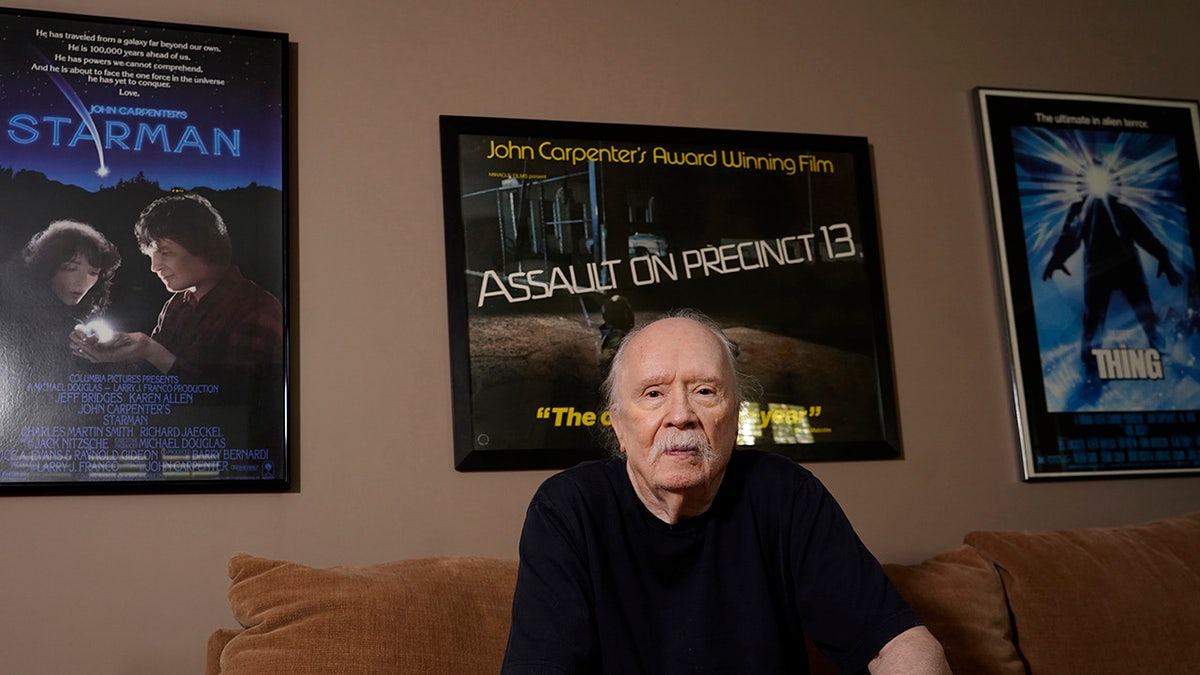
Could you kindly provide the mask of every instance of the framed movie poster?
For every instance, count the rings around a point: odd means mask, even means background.
[[[630,330],[674,308],[696,308],[716,320],[738,347],[738,366],[758,384],[741,410],[739,442],[803,460],[856,460],[894,458],[900,455],[869,149],[866,138],[628,125],[446,116],[441,118],[456,467],[460,470],[564,467],[608,453],[609,419],[598,393],[617,345]]]
[[[286,166],[287,36],[279,34],[6,9],[0,11],[0,314],[0,495],[28,492],[248,491],[287,489],[290,479],[287,428],[287,189]]]
[[[1200,310],[1195,257],[1200,229],[1200,128],[1196,102],[980,88],[977,92],[1008,322],[1025,479],[1184,474],[1200,472]]]

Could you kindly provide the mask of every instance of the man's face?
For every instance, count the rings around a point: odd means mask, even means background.
[[[721,477],[734,447],[737,429],[737,411],[734,376],[722,343],[707,328],[690,319],[672,318],[654,323],[635,336],[627,346],[614,381],[612,421],[622,452],[626,454],[631,480],[652,492],[686,492],[694,488],[702,490]]]
[[[211,284],[212,267],[208,261],[191,253],[181,245],[170,238],[155,239],[144,252],[150,257],[150,268],[160,279],[169,292],[178,292],[194,287],[205,287]]]

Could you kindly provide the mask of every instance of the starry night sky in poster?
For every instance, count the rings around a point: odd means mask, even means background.
[[[43,172],[49,179],[93,191],[139,175],[167,187],[228,189],[253,184],[282,188],[282,74],[284,54],[277,35],[161,26],[152,24],[77,19],[43,14],[0,13],[0,168]]]

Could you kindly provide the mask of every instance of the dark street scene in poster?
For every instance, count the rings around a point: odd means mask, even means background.
[[[888,345],[866,140],[861,138],[704,133],[690,130],[644,138],[647,129],[578,125],[553,129],[542,124],[540,134],[464,133],[454,136],[456,194],[447,196],[447,228],[461,229],[460,251],[452,250],[451,313],[464,315],[470,365],[454,374],[470,384],[469,401],[456,400],[457,410],[468,409],[471,452],[590,448],[602,456],[608,419],[598,393],[613,354],[625,333],[673,308],[696,308],[713,318],[737,345],[738,367],[758,385],[742,409],[738,443],[811,459],[897,457]]]
[[[0,295],[0,490],[58,484],[69,490],[187,486],[214,489],[270,489],[287,485],[286,365],[285,80],[286,36],[0,9]]]
[[[1028,469],[1035,474],[1075,474],[1200,469],[1200,440],[1196,417],[1200,407],[1200,302],[1196,274],[1197,215],[1200,211],[1195,106],[1164,102],[1108,99],[1103,97],[997,96],[987,101],[1015,307],[1032,308],[1015,317],[1026,398],[1043,424],[1030,430],[1034,447]]]

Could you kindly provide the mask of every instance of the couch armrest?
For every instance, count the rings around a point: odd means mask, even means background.
[[[240,629],[226,629],[219,629],[210,635],[207,645],[205,675],[220,675],[221,668],[220,659],[225,646],[236,636],[243,631]]]

